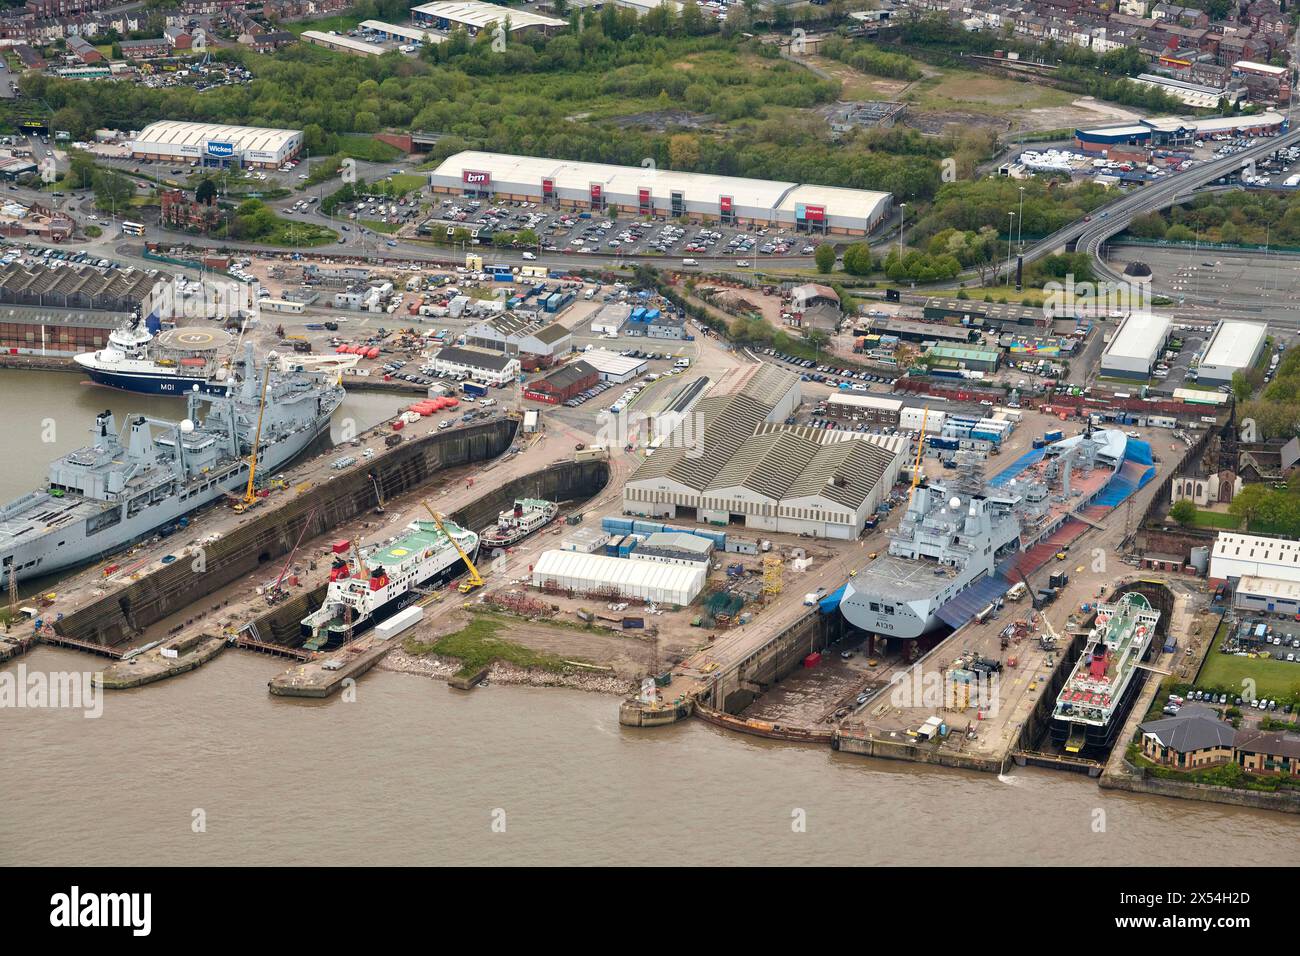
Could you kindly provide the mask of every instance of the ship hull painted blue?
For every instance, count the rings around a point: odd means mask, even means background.
[[[122,373],[91,369],[86,369],[91,381],[98,385],[141,394],[183,397],[197,385],[201,392],[208,394],[222,394],[226,386],[198,377],[178,376],[165,376],[142,373]]]

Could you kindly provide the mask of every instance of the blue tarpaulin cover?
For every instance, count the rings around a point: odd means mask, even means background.
[[[819,603],[819,611],[824,614],[832,613],[838,610],[839,606],[847,587],[847,584],[840,586],[837,590],[822,598]]]
[[[968,621],[978,612],[1004,594],[1009,589],[1009,584],[1000,578],[987,576],[976,581],[966,589],[943,605],[937,612],[938,617],[948,625],[955,628]]]

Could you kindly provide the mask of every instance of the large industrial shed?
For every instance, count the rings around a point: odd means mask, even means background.
[[[521,8],[505,8],[497,4],[470,0],[440,0],[410,8],[412,17],[416,24],[428,24],[440,30],[448,31],[459,28],[466,30],[471,36],[498,23],[509,21],[511,33],[524,32],[541,32],[549,35],[568,26],[567,20],[536,14]]]
[[[605,349],[590,349],[582,352],[582,358],[598,372],[601,381],[617,384],[625,383],[640,376],[647,371],[647,360],[622,355]]]
[[[1223,320],[1218,325],[1206,347],[1203,357],[1197,369],[1197,382],[1213,384],[1229,384],[1235,372],[1248,370],[1259,360],[1266,343],[1267,324],[1232,320]]]
[[[1277,581],[1300,582],[1300,542],[1286,539],[1222,531],[1218,534],[1212,550],[1208,578],[1213,583],[1236,581],[1246,577],[1263,578]]]
[[[689,566],[644,560],[634,560],[563,550],[548,550],[541,554],[533,568],[532,585],[541,589],[567,591],[659,603],[689,605],[703,589],[706,577],[706,565]]]
[[[465,331],[467,345],[493,349],[511,355],[534,355],[549,358],[568,353],[572,348],[571,332],[558,322],[548,322],[526,318],[513,313],[506,313],[469,326]]]
[[[434,192],[513,201],[539,202],[563,208],[606,211],[632,217],[690,218],[733,225],[783,226],[805,232],[864,235],[891,211],[892,198],[889,193],[655,169],[569,161],[468,150],[448,157],[429,176]]]
[[[1148,378],[1168,339],[1170,327],[1170,319],[1149,314],[1131,314],[1122,321],[1102,355],[1101,370],[1102,375],[1140,380]]]
[[[660,447],[633,472],[624,487],[623,510],[626,514],[667,517],[851,541],[863,530],[866,520],[892,486],[906,457],[907,441],[899,436],[866,435],[780,424],[798,387],[798,376],[766,365],[770,372],[753,378],[737,393],[705,397]]]
[[[273,168],[296,156],[302,147],[302,132],[293,130],[246,127],[178,121],[160,121],[146,126],[132,142],[132,157],[136,159],[195,162],[207,166],[249,166]]]

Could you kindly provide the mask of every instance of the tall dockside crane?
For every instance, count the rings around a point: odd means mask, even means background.
[[[461,582],[458,589],[463,595],[483,586],[484,580],[468,554],[463,550],[455,537],[449,533],[444,524],[444,518],[429,505],[427,501],[422,502],[428,511],[438,529],[451,543],[466,566],[469,575],[467,579]]]

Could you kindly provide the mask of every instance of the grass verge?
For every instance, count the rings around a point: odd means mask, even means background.
[[[1220,653],[1215,649],[1210,652],[1196,678],[1195,686],[1203,688],[1222,688],[1224,692],[1242,693],[1243,681],[1250,679],[1255,681],[1255,695],[1259,698],[1300,700],[1300,663],[1281,661],[1265,658],[1252,658]]]
[[[1193,524],[1198,526],[1234,530],[1240,527],[1241,521],[1239,517],[1226,513],[1202,510],[1198,509]]]
[[[402,644],[407,653],[418,656],[433,653],[458,659],[462,665],[456,676],[467,676],[498,660],[518,666],[559,672],[565,669],[564,661],[556,656],[538,653],[522,645],[501,639],[497,634],[507,625],[508,621],[485,613],[478,613],[458,631],[440,637],[430,642],[424,642],[408,637]]]

